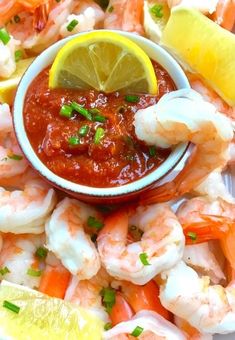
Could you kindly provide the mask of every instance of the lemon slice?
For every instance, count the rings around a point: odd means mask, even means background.
[[[28,339],[53,340],[63,340],[67,339],[72,340],[97,340],[101,339],[104,325],[102,321],[93,314],[83,309],[57,298],[52,298],[33,290],[3,281],[0,287],[0,339],[9,339],[24,340]],[[9,302],[20,308],[18,314],[2,306],[5,301]]]
[[[187,8],[176,7],[172,9],[170,18],[163,32],[161,43],[165,46],[184,64],[188,65],[190,69],[202,76],[213,89],[230,105],[235,105],[235,35],[222,28],[218,25],[196,10]]]
[[[32,62],[35,58],[26,58],[28,59],[23,59],[17,62],[17,66],[16,70],[12,75],[10,78],[6,79],[0,78],[0,102],[4,103],[8,103],[10,105],[13,103],[15,92],[19,82],[20,81],[22,76],[28,67]]]
[[[49,87],[54,88],[59,87],[85,89],[93,88],[108,93],[120,90],[133,93],[137,92],[155,94],[157,93],[157,82],[153,66],[147,54],[137,45],[130,40],[116,33],[110,32],[97,31],[85,34],[71,40],[63,47],[57,55],[50,71],[49,80]]]
[[[166,3],[160,3],[163,1],[155,1],[157,0],[149,1],[145,0],[144,3],[144,27],[147,37],[153,41],[157,43],[159,43],[160,40],[162,35],[163,30],[165,27],[170,16],[170,10]]]

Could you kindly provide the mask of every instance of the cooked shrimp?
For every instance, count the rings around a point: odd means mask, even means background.
[[[195,270],[186,265],[182,260],[173,268],[161,274],[162,281],[160,292],[160,298],[162,305],[176,315],[188,321],[193,327],[197,328],[200,332],[213,334],[214,333],[226,334],[235,331],[235,287],[233,282],[225,288],[220,285],[210,285],[210,279],[206,276],[200,277]]]
[[[16,70],[15,53],[15,52],[20,44],[21,43],[12,37],[6,45],[1,41],[0,42],[0,77],[7,78],[11,76],[14,72]]]
[[[125,31],[134,32],[139,34],[143,34],[143,28],[142,24],[143,18],[143,7],[144,3],[143,0],[110,0],[109,5],[105,13],[104,28],[109,29],[117,29]]]
[[[187,333],[188,337],[188,340],[213,340],[213,336],[210,334],[202,334],[195,328],[190,325],[187,321],[175,316],[174,318],[174,322],[177,327],[186,333]]]
[[[65,300],[69,301],[75,304],[90,310],[97,314],[101,318],[103,319],[106,323],[109,319],[108,315],[102,303],[102,298],[100,294],[101,290],[108,287],[111,280],[111,278],[104,269],[101,267],[97,274],[89,280],[79,280],[78,276],[73,276],[67,289],[65,297]]]
[[[38,290],[41,292],[50,296],[59,298],[64,299],[65,294],[68,287],[71,275],[69,272],[61,263],[55,256],[53,253],[49,252],[45,260],[45,266],[40,279],[40,282]]]
[[[218,284],[222,281],[226,280],[225,276],[214,254],[211,250],[208,242],[204,242],[204,243],[188,245],[186,246],[184,251],[183,260],[191,267],[195,268],[195,270],[201,274],[209,276],[213,284]]]
[[[143,203],[148,204],[170,200],[190,191],[201,183],[208,174],[219,167],[223,167],[226,163],[229,157],[229,144],[233,137],[233,130],[232,125],[229,119],[217,111],[215,107],[210,103],[204,101],[200,94],[191,89],[182,89],[164,95],[157,104],[138,111],[135,115],[135,131],[138,138],[144,141],[148,144],[164,147],[168,147],[176,145],[182,142],[191,142],[195,144],[195,149],[183,170],[172,181],[150,190],[143,194],[141,198]]]
[[[54,190],[49,188],[43,181],[31,181],[26,184],[24,190],[16,190],[11,192],[0,187],[0,231],[5,232],[10,232],[16,234],[28,233],[39,234],[44,231],[44,223],[55,206],[56,200],[56,196]]]
[[[24,157],[18,145],[13,131],[12,120],[10,110],[8,104],[0,104],[0,179],[5,178],[9,179],[14,176],[23,174],[28,166],[28,163]]]
[[[203,197],[198,197],[185,202],[178,208],[177,215],[184,229],[187,243],[204,242],[213,239],[218,239],[220,242],[225,256],[228,260],[231,266],[235,269],[235,256],[234,252],[235,228],[235,204],[231,204],[221,200],[217,200],[212,202]]]
[[[73,199],[66,198],[59,203],[46,224],[47,246],[61,261],[64,266],[74,275],[78,276],[79,280],[84,280],[92,278],[97,273],[100,268],[100,258],[95,246],[90,237],[84,230],[90,218],[100,219],[100,216],[96,210],[96,209],[88,205]]]
[[[182,257],[184,245],[184,239],[181,226],[176,217],[168,205],[164,204],[159,205],[145,206],[140,206],[132,212],[122,211],[115,212],[106,218],[104,227],[99,234],[97,239],[98,249],[102,262],[108,273],[118,279],[130,281],[137,284],[145,284],[164,269],[174,266]],[[127,241],[128,225],[135,225],[144,232],[141,240],[127,245]],[[143,257],[146,259],[141,261]]]
[[[141,333],[137,338],[143,340],[152,339],[157,339],[161,340],[165,339],[174,340],[187,340],[186,334],[181,331],[174,325],[156,313],[151,311],[141,311],[136,314],[131,320],[120,323],[108,331],[104,332],[103,337],[106,340],[131,339],[133,338],[131,334],[137,326],[142,329]]]
[[[43,245],[45,239],[44,235],[34,235],[24,234],[20,235],[6,234],[2,234],[3,240],[3,245],[2,249],[0,253],[0,266],[3,272],[5,268],[6,273],[2,275],[4,279],[14,283],[24,285],[31,288],[38,288],[40,282],[41,276],[41,272],[38,259],[35,255],[37,249]],[[33,274],[30,273],[33,271]]]

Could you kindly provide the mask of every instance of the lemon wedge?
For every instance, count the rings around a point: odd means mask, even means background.
[[[101,339],[104,325],[103,322],[92,313],[71,304],[60,299],[52,298],[31,289],[3,281],[0,287],[0,338],[23,340],[29,339],[52,340],[63,340],[67,339],[72,340],[97,340]],[[2,306],[10,303],[18,309],[18,313],[10,309]]]
[[[10,105],[13,103],[15,92],[19,82],[20,82],[22,76],[28,67],[32,62],[35,58],[26,58],[28,59],[23,59],[18,61],[16,71],[14,72],[10,78],[6,79],[0,78],[0,102],[4,103],[8,103]]]
[[[162,3],[155,0],[148,1],[146,0],[144,2],[144,27],[146,34],[147,37],[151,40],[157,43],[159,43],[160,40],[162,35],[163,30],[165,27],[170,16],[170,10],[166,3]]]
[[[149,57],[140,47],[130,40],[116,33],[110,32],[97,31],[84,34],[71,40],[60,50],[55,59],[51,68],[49,78],[49,84],[50,88],[63,87],[68,88],[89,89],[91,88],[108,93],[120,90],[133,93],[137,92],[155,94],[157,93],[157,82],[153,66]]]
[[[202,76],[211,87],[230,105],[235,105],[235,35],[228,31],[222,28],[218,25],[196,10],[187,8],[176,7],[171,10],[171,15],[162,35],[161,44],[167,48],[183,64],[189,67],[190,70],[195,72]]]

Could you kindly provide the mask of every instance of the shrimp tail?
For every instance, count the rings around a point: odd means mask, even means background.
[[[50,9],[50,7],[49,3],[41,5],[35,9],[34,14],[34,21],[33,26],[36,32],[40,33],[45,27],[47,23]]]

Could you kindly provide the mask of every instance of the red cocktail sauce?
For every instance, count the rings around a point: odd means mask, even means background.
[[[157,96],[147,95],[139,95],[137,103],[128,102],[123,94],[118,92],[107,94],[93,90],[61,89],[48,89],[48,82],[49,67],[45,69],[34,79],[29,88],[26,96],[24,108],[24,121],[29,140],[40,160],[54,173],[73,182],[94,187],[110,187],[123,185],[137,180],[155,170],[169,155],[170,149],[151,148],[136,138],[133,122],[135,112],[139,109],[145,108],[156,103],[163,94],[175,90],[175,85],[166,71],[155,62],[153,62],[158,81],[159,92]],[[69,105],[71,102],[75,102],[87,109],[97,108],[91,116],[105,116],[105,122],[92,121],[88,120],[79,113],[73,110],[73,116],[69,119],[60,115],[60,109],[65,104]],[[96,145],[95,141],[95,134],[98,127],[103,129],[104,135]],[[78,132],[83,126],[88,126],[86,136],[80,136]],[[76,141],[77,145],[72,145],[70,141]]]

